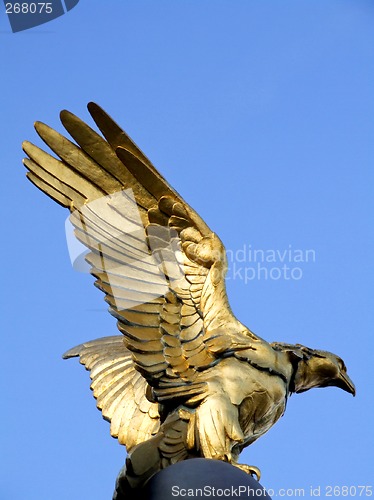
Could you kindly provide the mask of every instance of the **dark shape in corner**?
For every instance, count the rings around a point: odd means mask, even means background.
[[[79,2],[79,0],[64,0],[67,11],[69,11],[76,6]]]

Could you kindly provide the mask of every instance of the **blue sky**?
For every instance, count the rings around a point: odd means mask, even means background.
[[[2,394],[0,498],[6,500],[82,499],[103,500],[111,497],[114,480],[125,459],[125,449],[112,439],[89,391],[89,376],[76,360],[63,361],[60,354],[80,342],[116,333],[116,326],[90,276],[73,271],[65,244],[64,223],[67,213],[26,181],[20,145],[25,138],[40,144],[31,124],[38,119],[62,131],[57,114],[65,107],[87,121],[86,102],[97,101],[126,130],[169,181],[200,214],[233,254],[248,248],[283,252],[287,249],[314,250],[314,260],[290,265],[301,269],[301,279],[265,279],[265,271],[246,282],[241,272],[229,272],[228,289],[233,311],[244,324],[269,341],[284,341],[332,351],[344,358],[358,391],[355,399],[333,387],[292,396],[285,415],[270,432],[242,453],[241,461],[261,467],[264,486],[275,490],[303,488],[308,498],[312,487],[321,486],[321,498],[326,495],[326,486],[373,485],[373,396],[372,341],[373,249],[374,3],[362,0],[204,1],[114,1],[82,0],[69,13],[43,26],[13,35],[4,12],[0,13],[1,87],[1,192],[4,214],[2,235],[3,269],[1,390]],[[258,268],[247,256],[245,262],[234,262],[244,268]],[[264,263],[268,273],[282,263]]]

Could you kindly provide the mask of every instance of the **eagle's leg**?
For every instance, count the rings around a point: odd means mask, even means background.
[[[197,440],[196,447],[199,451],[200,456],[207,458],[222,460],[231,463],[235,456],[233,452],[237,446],[244,442],[244,435],[238,420],[238,407],[232,404],[229,397],[223,393],[216,393],[208,397],[197,406],[196,413],[195,425]]]
[[[221,393],[209,397],[199,405],[196,411],[196,420],[195,424],[199,441],[198,446],[204,457],[221,460],[228,462],[232,465],[255,477],[259,480],[261,473],[258,467],[244,464],[238,464],[239,450],[244,441],[244,435],[239,423],[237,406],[232,403],[229,397]]]

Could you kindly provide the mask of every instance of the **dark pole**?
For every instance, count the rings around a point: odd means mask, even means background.
[[[211,460],[200,458],[196,458],[183,461],[162,470],[153,476],[142,489],[132,490],[132,495],[127,492],[123,495],[118,489],[113,498],[117,500],[174,500],[186,498],[206,498],[239,499],[252,499],[259,498],[271,500],[264,487],[255,479],[238,468],[219,460]]]

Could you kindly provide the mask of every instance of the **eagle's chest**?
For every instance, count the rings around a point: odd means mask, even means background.
[[[229,358],[220,364],[221,375],[219,385],[221,390],[238,410],[238,418],[240,426],[245,436],[246,444],[250,444],[267,431],[282,415],[285,409],[287,394],[286,383],[281,377],[267,371],[259,369],[246,362],[239,362],[233,358]]]
[[[244,446],[250,444],[266,432],[283,414],[286,406],[287,394],[286,382],[282,377],[265,369],[256,368],[248,362],[243,361],[233,358],[227,358],[209,372],[204,374],[204,381],[208,383],[210,393],[215,401],[218,396],[220,411],[224,414],[226,419],[237,415],[239,424],[245,436]]]
[[[239,422],[246,439],[246,444],[249,444],[268,431],[283,414],[285,410],[286,402],[286,389],[285,382],[278,376],[256,370],[256,376],[251,379],[247,386],[246,394],[238,406],[239,414]]]

